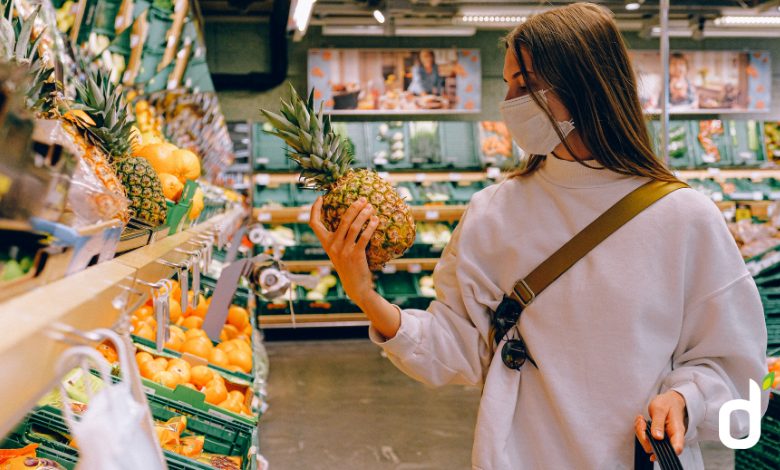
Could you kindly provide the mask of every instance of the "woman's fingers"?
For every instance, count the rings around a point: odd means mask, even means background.
[[[309,225],[324,247],[326,247],[326,242],[331,234],[331,232],[323,225],[321,218],[321,210],[323,202],[322,197],[318,197],[312,206],[311,209],[309,221]]]
[[[651,422],[651,433],[653,438],[657,440],[662,440],[664,437],[664,428],[667,421],[667,417],[669,413],[669,407],[657,397],[649,406],[649,411]]]
[[[647,437],[646,432],[647,425],[645,420],[643,416],[637,415],[635,422],[635,429],[636,435],[642,447],[647,454],[652,454],[653,452],[651,444]]]
[[[374,210],[372,206],[366,205],[360,212],[351,225],[348,231],[345,242],[347,247],[351,243],[356,243],[359,235],[364,226],[371,216]]]
[[[356,250],[361,253],[365,250],[379,223],[379,218],[375,216],[372,216],[367,227],[362,233],[357,241]]]
[[[685,434],[684,413],[680,409],[672,407],[668,416],[667,432],[671,443],[677,455],[681,454],[684,448],[685,440]]]
[[[334,246],[340,248],[343,246],[344,240],[349,229],[360,212],[364,208],[367,203],[366,198],[361,198],[354,203],[346,210],[341,219],[334,236]]]

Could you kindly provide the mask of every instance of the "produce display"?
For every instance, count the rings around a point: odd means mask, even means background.
[[[54,460],[38,457],[36,451],[39,446],[38,444],[30,444],[21,448],[9,449],[0,449],[0,470],[64,470],[63,466]]]
[[[291,86],[291,103],[282,102],[281,115],[265,110],[261,112],[275,128],[273,132],[284,140],[295,151],[289,156],[301,166],[303,179],[312,188],[325,191],[322,219],[326,227],[332,231],[337,228],[343,214],[350,205],[363,196],[375,208],[379,223],[367,249],[368,266],[373,270],[381,269],[387,262],[402,255],[409,249],[415,239],[415,225],[409,208],[398,195],[390,183],[381,179],[376,173],[370,170],[351,170],[350,165],[352,158],[346,150],[343,139],[332,131],[329,116],[323,116],[322,108],[315,114],[312,94],[306,104]]]
[[[768,121],[764,123],[764,129],[765,141],[767,156],[773,160],[780,160],[780,122],[770,122]]]

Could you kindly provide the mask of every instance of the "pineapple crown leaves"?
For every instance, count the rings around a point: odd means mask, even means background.
[[[110,76],[100,69],[94,70],[87,66],[85,79],[75,83],[77,102],[71,107],[83,111],[91,118],[94,123],[82,123],[82,127],[90,141],[97,146],[113,160],[120,160],[129,156],[133,138],[132,128],[133,122],[129,115],[122,90],[111,82]]]
[[[6,2],[0,2],[0,44],[0,60],[7,62],[13,62],[32,65],[39,61],[38,44],[44,35],[42,31],[33,41],[32,37],[34,24],[40,10],[40,5],[36,6],[26,19],[20,17],[14,21],[13,6],[10,0]]]
[[[319,111],[315,111],[314,90],[310,92],[307,100],[302,99],[290,83],[290,102],[282,100],[279,114],[263,109],[259,110],[274,129],[267,132],[284,140],[291,149],[290,157],[302,167],[301,177],[310,189],[325,189],[349,171],[353,157],[344,138],[338,135],[334,130],[329,116],[324,114],[324,105],[320,103]]]

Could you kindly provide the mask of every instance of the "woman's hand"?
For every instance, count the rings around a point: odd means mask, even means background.
[[[648,410],[652,422],[651,430],[653,437],[657,440],[662,440],[667,433],[671,443],[677,455],[682,453],[685,443],[684,438],[686,430],[685,422],[686,414],[686,405],[684,397],[676,391],[671,390],[655,397],[649,405]],[[636,435],[643,448],[648,454],[653,454],[651,444],[645,432],[647,425],[644,416],[638,415],[635,421],[635,429]],[[656,455],[651,455],[651,461],[656,462]]]
[[[374,292],[372,276],[368,266],[365,250],[378,225],[379,219],[373,215],[376,210],[363,198],[351,205],[344,214],[336,231],[331,233],[321,221],[322,196],[312,205],[309,224],[322,245],[334,266],[338,274],[346,294],[360,306],[364,304],[368,296]]]

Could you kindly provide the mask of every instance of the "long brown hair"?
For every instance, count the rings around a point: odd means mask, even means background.
[[[529,52],[536,75],[554,91],[568,110],[584,143],[598,163],[608,169],[621,174],[641,176],[666,181],[679,181],[653,152],[638,95],[636,79],[624,41],[609,11],[593,3],[576,3],[531,16],[506,37],[506,46],[512,50],[519,63],[525,82],[533,99],[545,112],[568,151],[578,158],[563,137],[549,109],[541,99],[538,90],[531,89],[526,65],[522,59],[521,47]],[[516,175],[526,175],[535,171],[545,159],[545,155],[532,155],[524,167]]]

